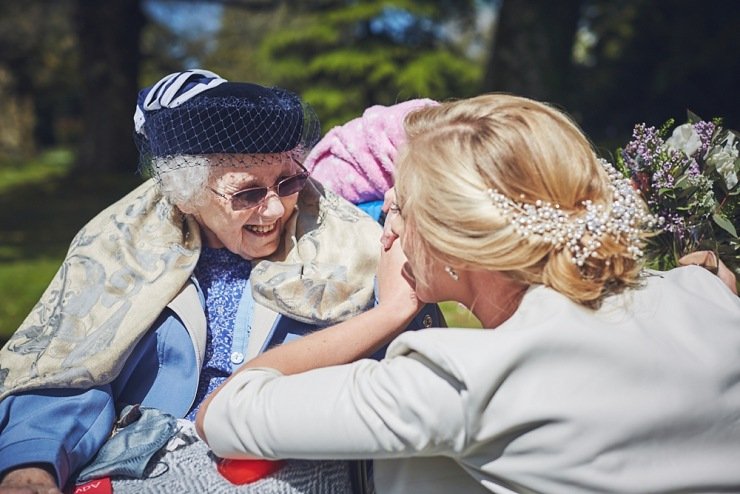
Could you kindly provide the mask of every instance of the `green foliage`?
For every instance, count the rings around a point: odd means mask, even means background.
[[[460,304],[456,302],[448,301],[450,302],[443,302],[439,304],[445,318],[448,327],[455,328],[480,328],[482,327],[480,322],[473,314]]]
[[[478,83],[482,74],[481,67],[459,57],[450,52],[428,53],[414,60],[407,65],[398,76],[399,84],[411,94],[422,95],[441,100],[451,96],[458,97],[464,97],[473,96]]]
[[[80,99],[75,90],[80,82],[77,64],[79,57],[77,51],[78,46],[73,26],[71,2],[62,0],[55,2],[0,2],[0,156],[18,156],[26,160],[37,148],[57,142],[70,142],[79,136],[78,124],[75,120]]]
[[[10,190],[17,186],[27,184],[30,182],[42,182],[49,179],[53,179],[64,176],[71,168],[74,157],[72,152],[67,149],[60,148],[56,149],[47,150],[31,161],[22,163],[12,162],[0,163],[0,194]]]
[[[274,85],[275,81],[270,79],[270,67],[260,63],[258,59],[259,47],[267,34],[284,25],[289,14],[286,8],[280,8],[275,11],[261,12],[254,12],[239,8],[226,6],[221,17],[221,29],[211,41],[213,45],[210,50],[202,59],[201,66],[217,73],[230,80],[250,81],[267,85]]]
[[[366,107],[378,104],[387,104],[418,97],[446,98],[468,96],[476,92],[481,75],[481,63],[465,55],[465,47],[459,44],[460,37],[451,35],[451,26],[472,22],[475,2],[366,0],[353,2],[334,2],[330,9],[309,4],[287,11],[284,7],[268,13],[256,13],[227,8],[216,47],[205,65],[227,77],[277,85],[299,92],[315,108],[325,130],[359,115]]]
[[[61,260],[53,257],[20,261],[11,264],[5,263],[0,263],[0,345],[4,343],[20,325],[23,320],[38,300],[59,266]]]

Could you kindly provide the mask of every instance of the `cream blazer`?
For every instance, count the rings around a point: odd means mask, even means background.
[[[217,456],[256,455],[271,458],[373,458],[376,489],[380,493],[431,493],[520,492],[577,493],[740,492],[740,301],[716,277],[699,267],[687,267],[647,276],[644,287],[608,299],[598,312],[584,308],[542,285],[529,289],[516,313],[496,330],[433,329],[403,334],[394,341],[385,360],[377,362],[367,360],[286,377],[271,369],[252,369],[232,379],[210,405],[205,420],[205,435]]]

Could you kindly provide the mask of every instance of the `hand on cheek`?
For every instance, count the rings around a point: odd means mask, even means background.
[[[387,221],[383,228],[383,232],[381,236],[381,244],[386,252],[392,247],[395,241],[399,237],[392,230],[390,226],[390,221]]]

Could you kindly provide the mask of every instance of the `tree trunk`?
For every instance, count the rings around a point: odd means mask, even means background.
[[[77,167],[89,172],[135,171],[139,155],[132,140],[133,130],[133,117],[137,94],[140,59],[139,41],[145,18],[141,9],[140,0],[77,0],[75,18],[79,40],[82,88],[83,134],[78,153]]]
[[[499,12],[496,31],[493,38],[483,84],[483,91],[503,91],[540,100],[563,102],[568,92],[573,44],[580,14],[581,0],[504,0]]]
[[[32,158],[36,151],[33,129],[36,123],[33,98],[28,93],[12,95],[0,99],[0,160],[10,160],[14,162],[21,162]]]

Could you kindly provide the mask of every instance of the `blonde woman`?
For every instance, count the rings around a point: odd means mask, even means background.
[[[291,364],[290,352],[300,353],[321,332],[255,359],[212,394],[199,413],[196,426],[217,455],[232,457],[289,458],[374,458],[374,486],[379,493],[520,492],[575,493],[740,492],[740,471],[736,463],[740,442],[740,301],[717,276],[695,265],[666,272],[647,272],[640,267],[641,243],[653,220],[630,186],[608,164],[597,159],[586,137],[564,114],[542,103],[507,95],[489,95],[417,110],[406,118],[407,146],[397,162],[395,200],[390,209],[380,270],[382,286],[395,286],[408,277],[415,293],[394,294],[395,313],[402,320],[423,302],[457,300],[471,309],[487,330],[431,329],[396,337],[384,361],[365,361],[310,371]],[[377,308],[343,324],[370,324],[396,332],[400,323],[381,317]],[[399,242],[409,261],[399,276]]]

